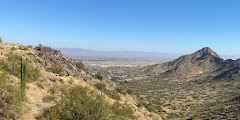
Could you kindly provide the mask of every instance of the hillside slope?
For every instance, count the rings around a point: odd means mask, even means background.
[[[51,110],[56,109],[57,104],[62,101],[63,97],[66,100],[71,99],[65,96],[69,95],[67,91],[75,88],[79,86],[84,86],[89,88],[89,93],[91,90],[95,94],[104,96],[103,100],[104,104],[108,104],[114,108],[107,108],[110,109],[114,109],[118,110],[123,109],[127,109],[133,111],[133,115],[136,116],[136,119],[143,120],[149,120],[153,118],[161,119],[157,114],[149,112],[144,108],[140,108],[136,106],[137,100],[128,94],[124,95],[116,92],[116,84],[104,77],[101,80],[96,77],[96,74],[92,73],[86,69],[81,69],[76,66],[76,64],[56,50],[54,50],[48,47],[38,46],[35,49],[30,46],[26,47],[25,46],[1,42],[0,45],[0,57],[1,61],[0,68],[0,74],[4,74],[6,77],[0,79],[11,81],[11,84],[15,85],[15,87],[20,89],[21,84],[19,76],[20,73],[17,73],[20,64],[17,58],[21,58],[21,56],[25,56],[27,59],[27,63],[33,67],[31,69],[33,74],[30,74],[29,79],[26,84],[26,93],[24,102],[18,104],[27,110],[22,109],[18,114],[13,113],[7,114],[3,111],[1,111],[1,116],[4,120],[5,118],[16,119],[54,119],[54,115],[57,115],[57,118],[65,116],[64,114],[57,110],[52,114]],[[94,86],[98,83],[106,84],[106,89],[100,91]],[[11,74],[8,69],[9,69],[9,62],[15,66],[16,74]],[[16,64],[10,61],[10,54],[14,61],[16,56]],[[126,117],[127,113],[123,113],[118,116]],[[114,106],[117,101],[122,104],[119,106]],[[108,114],[118,114],[111,110]],[[51,111],[46,116],[45,111],[49,110]],[[95,100],[94,96],[90,96],[89,100],[90,99]],[[131,110],[127,107],[123,107],[127,105],[126,104],[130,105]],[[112,95],[121,97],[116,99]],[[1,87],[1,89],[5,90],[5,87]],[[40,75],[36,77],[34,74]],[[10,102],[9,105],[14,104]]]
[[[211,75],[214,76],[214,80],[229,80],[240,79],[240,59],[236,60],[229,60],[225,61],[228,63],[226,64],[222,67],[218,69],[217,70],[212,72]]]

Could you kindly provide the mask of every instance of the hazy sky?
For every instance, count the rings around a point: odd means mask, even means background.
[[[240,0],[0,0],[0,35],[4,41],[14,43],[20,43],[26,45],[37,45],[40,43],[47,46],[57,47],[82,48],[96,50],[117,51],[121,50],[140,51],[148,51],[166,53],[190,53],[206,46],[210,47],[220,54],[227,54],[231,55],[240,54]]]

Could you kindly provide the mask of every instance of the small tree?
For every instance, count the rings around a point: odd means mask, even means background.
[[[97,79],[102,80],[103,78],[103,77],[100,73],[96,73],[98,74],[95,74],[95,76]]]
[[[0,43],[2,43],[3,42],[1,36],[0,39]]]
[[[83,61],[78,61],[77,60],[76,65],[80,70],[83,70],[85,67],[83,63],[81,62]]]

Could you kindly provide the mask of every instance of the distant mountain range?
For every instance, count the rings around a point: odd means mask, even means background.
[[[219,55],[210,48],[206,47],[192,54],[182,56],[177,59],[174,60],[166,63],[151,65],[152,66],[147,66],[141,69],[142,73],[149,76],[157,77],[163,79],[175,79],[188,78],[190,77],[203,75],[208,76],[212,76],[216,79],[223,79],[221,78],[228,79],[233,79],[239,77],[240,77],[240,59],[236,60],[229,59],[227,60],[222,59]]]
[[[130,51],[96,51],[87,49],[75,48],[55,48],[59,50],[63,53],[63,54],[70,58],[77,59],[81,58],[94,59],[100,58],[107,59],[105,58],[122,59],[152,59],[160,61],[170,61],[175,59],[181,56],[182,54],[163,53],[151,52]],[[240,55],[222,55],[220,56],[224,59],[228,59],[230,58],[232,59],[236,59],[240,58]]]
[[[175,59],[182,55],[176,54],[162,53],[148,52],[130,51],[97,51],[85,49],[75,48],[56,48],[62,52],[60,53],[62,53],[68,57],[76,59],[79,58],[107,58],[124,59],[157,59],[163,61],[169,61]]]

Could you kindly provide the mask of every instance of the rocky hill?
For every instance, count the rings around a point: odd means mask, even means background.
[[[220,58],[218,54],[208,47],[206,47],[194,53],[189,55],[185,55],[173,61],[161,64],[158,64],[150,66],[145,67],[140,70],[143,72],[148,74],[146,75],[153,76],[158,76],[159,78],[166,79],[175,79],[186,78],[195,76],[200,75],[204,73],[211,72],[224,66],[227,63],[221,58]]]
[[[26,119],[30,120],[35,119],[75,119],[84,119],[83,116],[87,119],[130,119],[150,120],[154,118],[161,119],[157,114],[150,112],[145,108],[140,108],[136,106],[138,100],[126,93],[117,92],[115,83],[101,75],[91,72],[85,68],[80,68],[72,61],[63,55],[59,51],[40,45],[35,48],[31,46],[24,46],[16,44],[5,43],[0,40],[0,94],[2,98],[0,106],[1,106],[0,115],[1,119]],[[21,64],[22,56],[26,57],[26,67],[24,81],[21,81]],[[85,110],[81,112],[81,111],[83,105]],[[24,83],[26,84],[25,89],[23,89]],[[96,103],[94,105],[90,102]]]
[[[233,61],[235,60],[229,60],[231,59],[227,60],[226,59],[226,64],[222,67],[218,69],[217,70],[212,72],[212,73],[209,75],[214,76],[214,80],[230,80],[239,79],[240,77],[240,59]]]

